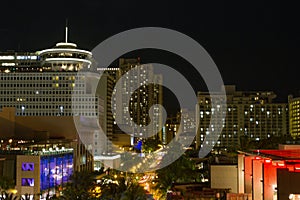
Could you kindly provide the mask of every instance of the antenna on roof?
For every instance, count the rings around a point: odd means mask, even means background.
[[[65,43],[68,43],[68,19],[66,19],[65,33]]]

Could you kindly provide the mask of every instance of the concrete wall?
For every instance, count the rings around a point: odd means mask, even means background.
[[[244,185],[245,180],[245,176],[244,169],[245,171],[244,162],[245,155],[241,154],[239,154],[238,157],[238,193],[245,193],[245,183]]]
[[[14,136],[15,126],[15,108],[4,108],[3,108],[1,113],[0,111],[0,137],[3,138],[10,138]]]
[[[211,183],[211,188],[222,189],[230,188],[231,189],[230,192],[233,193],[238,193],[238,170],[237,165],[211,165],[210,171]]]
[[[71,116],[59,116],[61,117],[53,116],[16,116],[15,134],[17,138],[18,137],[25,135],[28,137],[40,138],[42,136],[41,133],[48,134],[43,136],[44,137],[49,137],[56,138],[63,137],[67,139],[76,139],[77,131],[75,126],[73,117]]]
[[[13,138],[32,139],[48,139],[49,137],[56,138],[76,139],[77,135],[77,131],[75,126],[73,116],[58,116],[60,117],[54,116],[15,116],[15,108],[3,108],[0,114],[0,138],[10,138],[15,137]]]
[[[39,156],[25,155],[19,155],[17,156],[16,173],[16,188],[18,192],[18,194],[38,194],[40,191],[40,158]],[[22,178],[33,178],[34,180],[34,186],[22,186]],[[34,170],[32,171],[23,171],[22,168],[22,164],[25,163],[34,163]]]
[[[0,137],[3,138],[12,138],[10,137],[25,139],[30,139],[35,138],[42,139],[48,139],[49,137],[56,138],[76,139],[77,135],[77,131],[75,126],[73,116],[15,116],[15,108],[3,108],[0,114]]]

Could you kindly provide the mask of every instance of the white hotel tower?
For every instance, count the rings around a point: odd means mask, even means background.
[[[72,116],[74,111],[77,110],[79,115],[92,115],[93,107],[89,107],[98,100],[93,96],[87,97],[87,89],[86,80],[82,77],[78,76],[78,71],[87,70],[91,67],[91,63],[92,53],[85,50],[77,49],[76,44],[67,42],[67,27],[66,29],[66,38],[65,42],[59,43],[53,48],[47,49],[33,53],[9,52],[0,53],[0,112],[3,107],[16,107],[16,116]],[[73,103],[74,108],[72,112],[72,94],[74,99],[77,95],[84,98],[91,104],[87,107],[85,102],[81,102],[82,106],[78,107]]]
[[[58,120],[61,126],[70,126],[62,130],[58,130],[55,136],[59,135],[64,136],[65,132],[68,132],[68,137],[72,139],[77,138],[73,123],[73,117],[76,116],[83,122],[79,128],[89,135],[88,137],[99,138],[97,130],[99,122],[99,95],[95,94],[97,87],[94,83],[100,79],[96,75],[92,70],[92,53],[89,51],[78,49],[76,44],[68,42],[68,29],[66,26],[66,36],[64,42],[57,43],[55,47],[35,52],[0,52],[0,114],[6,108],[15,107],[15,116],[23,123],[30,121],[29,128],[38,130],[45,127],[39,126],[39,121]],[[95,142],[91,139],[92,143],[86,146],[90,153],[95,151],[99,154],[107,152],[107,144],[102,144],[101,141]],[[50,124],[45,129],[54,129]],[[79,155],[86,150],[80,149]],[[87,162],[85,157],[82,162]],[[0,132],[2,138],[4,133]],[[88,121],[89,124],[83,124]],[[89,122],[93,122],[92,126]],[[26,133],[21,131],[23,135]],[[86,140],[82,137],[81,140]]]

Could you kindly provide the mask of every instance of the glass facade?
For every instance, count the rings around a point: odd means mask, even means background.
[[[40,167],[41,171],[40,175],[41,181],[41,188],[40,186],[41,191],[58,186],[65,184],[69,179],[73,172],[73,155],[74,154],[71,153],[67,154],[62,154],[56,155],[42,156],[40,162]]]

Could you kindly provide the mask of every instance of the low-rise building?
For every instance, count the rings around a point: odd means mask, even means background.
[[[242,193],[252,193],[252,199],[257,200],[289,199],[294,200],[299,199],[300,195],[300,190],[299,186],[300,180],[300,149],[291,149],[287,149],[271,150],[256,150],[249,153],[242,152],[239,154],[238,171],[238,176],[239,178],[238,183],[241,189],[239,192]]]
[[[31,195],[44,194],[44,196],[49,193],[50,195],[58,192],[58,189],[63,187],[70,179],[70,177],[76,169],[75,165],[81,164],[78,167],[83,169],[92,168],[91,162],[92,158],[81,155],[79,158],[76,151],[82,151],[77,148],[76,142],[68,140],[49,140],[41,142],[8,139],[10,140],[0,140],[0,177],[4,176],[11,180],[14,180],[16,190],[18,195],[30,194]],[[91,165],[87,168],[86,165]]]

